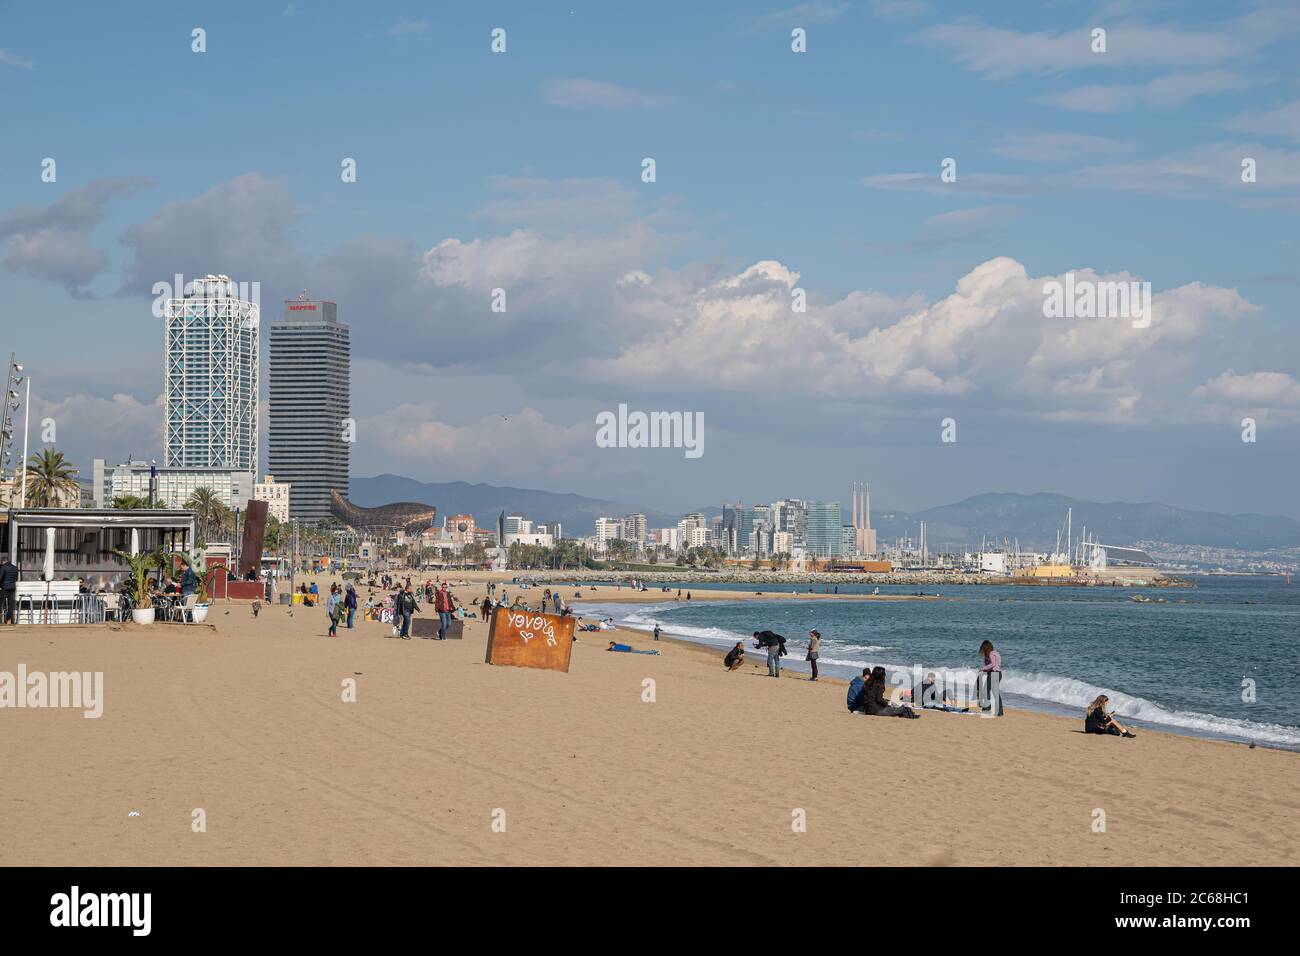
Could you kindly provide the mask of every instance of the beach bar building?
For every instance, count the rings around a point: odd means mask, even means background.
[[[113,550],[137,554],[160,549],[167,553],[189,553],[196,547],[194,512],[181,510],[127,510],[127,509],[14,509],[0,515],[0,545],[19,569],[19,603],[21,608],[25,592],[39,591],[48,599],[53,584],[75,582],[82,578],[91,591],[111,589],[124,580],[129,571]]]

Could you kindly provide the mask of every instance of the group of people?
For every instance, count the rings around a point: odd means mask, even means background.
[[[884,666],[864,667],[860,676],[853,678],[848,687],[846,700],[848,712],[911,719],[920,718],[920,710],[929,709],[951,712],[970,712],[973,708],[945,700],[932,672],[911,693],[911,706],[890,701]],[[977,676],[976,689],[980,710],[995,716],[1004,716],[1000,686],[1002,679],[1002,658],[990,640],[984,640],[978,649],[983,663]],[[1085,714],[1085,733],[1133,738],[1137,735],[1105,710],[1109,698],[1101,694],[1088,707]],[[754,648],[765,651],[769,677],[780,677],[781,658],[788,655],[785,637],[770,630],[753,632]],[[809,663],[812,682],[819,679],[818,662],[822,634],[814,628],[809,634],[805,660]],[[732,673],[744,665],[746,652],[743,642],[736,642],[723,659],[724,667]]]

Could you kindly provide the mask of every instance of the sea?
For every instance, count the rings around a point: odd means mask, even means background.
[[[1097,694],[1108,694],[1111,709],[1132,726],[1300,751],[1300,585],[1270,576],[1201,576],[1184,588],[1021,586],[1015,585],[879,586],[879,594],[935,594],[942,600],[853,602],[797,599],[684,601],[691,589],[794,594],[822,590],[824,586],[729,584],[673,583],[662,604],[582,604],[582,616],[609,616],[622,626],[649,632],[657,623],[666,635],[724,649],[743,639],[751,656],[754,630],[772,630],[786,636],[790,653],[782,666],[804,671],[808,631],[816,627],[823,637],[818,667],[825,676],[851,677],[867,666],[885,665],[891,681],[911,688],[915,667],[966,680],[983,663],[977,648],[988,638],[1002,655],[1005,704],[1078,717]],[[839,594],[872,593],[875,585],[840,584]]]

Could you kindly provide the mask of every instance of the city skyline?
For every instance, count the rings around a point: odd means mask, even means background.
[[[944,5],[863,2],[614,11],[526,6],[497,11],[356,10],[332,3],[135,12],[89,9],[71,25],[39,7],[9,11],[0,78],[14,110],[0,186],[0,292],[18,322],[13,346],[33,377],[33,415],[58,422],[58,447],[82,469],[164,446],[165,397],[157,382],[158,321],[148,307],[156,282],[216,272],[260,285],[265,303],[291,299],[304,287],[333,300],[352,321],[352,475],[391,473],[619,497],[677,514],[736,493],[771,501],[793,488],[821,501],[844,497],[844,476],[871,470],[875,498],[911,512],[985,491],[1052,492],[1093,500],[1158,501],[1202,511],[1300,514],[1290,478],[1300,467],[1294,214],[1300,207],[1300,88],[1290,76],[1300,24],[1294,5],[1262,1],[1232,12],[1195,5],[1015,4],[976,16]],[[621,406],[702,413],[709,438],[698,461],[673,450],[598,447],[596,416]],[[1043,288],[1076,280],[1151,282],[1149,322],[1046,317]],[[216,150],[177,152],[187,130],[238,130]],[[168,73],[165,85],[111,69],[124,56]],[[90,70],[109,77],[90,100],[75,78]],[[356,68],[322,75],[321,50]],[[508,51],[491,53],[489,31],[507,29]],[[791,51],[792,28],[807,30],[807,53]],[[194,28],[206,30],[206,51],[191,50]],[[1093,51],[1095,28],[1107,29],[1107,50]]]

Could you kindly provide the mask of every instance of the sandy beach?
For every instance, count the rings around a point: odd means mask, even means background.
[[[1294,865],[1300,840],[1298,754],[1147,731],[1134,741],[1084,736],[1080,721],[1014,710],[999,721],[928,712],[917,722],[849,715],[841,682],[767,678],[757,663],[727,674],[711,649],[620,631],[617,639],[660,655],[608,654],[610,632],[580,634],[569,674],[486,665],[484,624],[467,621],[464,641],[393,640],[387,626],[367,622],[330,640],[323,609],[267,607],[255,621],[247,604],[214,605],[208,626],[9,628],[0,631],[0,671],[103,671],[104,716],[88,720],[76,709],[0,710],[0,814],[6,822],[0,865],[632,864],[809,865],[857,864]],[[590,592],[595,600],[665,597],[611,588]],[[461,599],[482,598],[482,585],[457,589]],[[356,681],[356,702],[341,699],[348,679]],[[204,812],[206,832],[192,829],[195,808]],[[1093,832],[1097,809],[1105,812],[1105,832]]]

